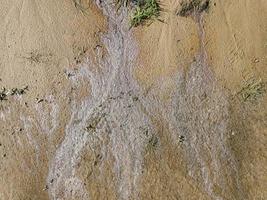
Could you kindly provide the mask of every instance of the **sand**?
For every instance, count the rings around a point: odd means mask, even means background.
[[[150,24],[129,29],[128,19],[129,13],[125,7],[118,11],[110,1],[32,0],[1,1],[0,16],[0,88],[5,87],[9,92],[5,100],[0,101],[0,199],[20,200],[25,199],[52,200],[111,199],[158,199],[162,200],[187,199],[244,199],[259,200],[267,198],[266,188],[267,178],[266,142],[267,124],[267,96],[264,90],[267,77],[267,11],[267,2],[263,0],[251,1],[212,0],[208,11],[202,13],[195,17],[181,17],[176,14],[180,7],[179,2],[174,0],[160,0],[162,11],[159,19]],[[244,99],[244,89],[250,81],[254,83],[261,80],[263,93],[253,98]],[[11,95],[11,89],[22,89],[29,86],[23,95]]]

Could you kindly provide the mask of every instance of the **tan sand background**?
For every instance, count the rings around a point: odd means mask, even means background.
[[[22,88],[27,85],[30,89],[23,96],[9,96],[7,101],[0,101],[0,200],[37,200],[56,199],[49,191],[54,180],[48,180],[49,168],[57,150],[64,139],[66,127],[73,116],[70,103],[74,99],[78,106],[92,93],[90,81],[82,76],[83,71],[78,71],[86,63],[97,63],[97,56],[104,59],[109,53],[101,38],[109,30],[107,18],[92,0],[83,0],[77,6],[73,0],[1,0],[0,15],[0,87],[10,88]],[[226,92],[229,99],[229,132],[227,143],[236,160],[240,184],[244,194],[242,199],[255,200],[267,199],[267,162],[266,158],[267,110],[267,94],[252,102],[243,102],[237,94],[250,77],[267,81],[267,0],[212,0],[209,11],[203,14],[205,37],[204,42],[210,68],[216,78],[216,84]],[[144,91],[153,91],[153,97],[159,105],[168,102],[177,88],[176,74],[188,71],[200,48],[200,39],[197,25],[191,17],[186,18],[175,15],[180,3],[175,0],[161,0],[162,11],[160,19],[165,22],[157,21],[148,26],[141,26],[131,30],[138,50],[133,69],[133,76]],[[167,200],[182,199],[186,200],[201,199],[216,199],[204,189],[201,181],[193,178],[188,174],[186,156],[183,152],[183,145],[174,145],[167,119],[160,114],[153,114],[151,121],[160,141],[160,145],[157,150],[145,152],[143,164],[144,171],[138,182],[138,195],[128,194],[128,199],[154,199]],[[59,199],[127,199],[115,185],[114,158],[110,157],[101,167],[96,164],[99,158],[87,145],[80,153],[81,158],[76,171],[77,177],[82,180],[84,189],[90,194],[90,198],[73,192],[71,188],[75,188],[75,182],[65,187],[71,190],[58,195]],[[234,188],[224,190],[219,186],[212,191],[223,199],[241,199]],[[75,74],[81,74],[80,86],[73,85],[70,80]],[[132,193],[137,192],[133,188]]]

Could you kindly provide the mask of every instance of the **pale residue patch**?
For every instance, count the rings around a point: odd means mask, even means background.
[[[51,199],[76,199],[80,198],[85,199],[90,199],[87,191],[70,183],[70,180],[80,183],[76,173],[76,165],[80,162],[82,150],[88,145],[94,151],[96,151],[95,146],[102,144],[102,153],[104,150],[105,159],[110,159],[115,158],[114,169],[119,199],[127,200],[133,198],[138,200],[138,178],[141,174],[143,162],[143,155],[145,147],[153,130],[149,117],[144,112],[142,102],[144,98],[138,86],[132,76],[133,61],[137,54],[135,44],[131,38],[131,34],[127,22],[127,13],[126,9],[122,9],[117,13],[113,3],[103,2],[96,2],[108,18],[109,26],[109,32],[101,38],[109,56],[102,60],[100,58],[98,66],[94,66],[89,60],[73,73],[75,75],[70,77],[73,86],[78,87],[86,86],[91,89],[87,99],[79,103],[74,98],[71,103],[71,110],[72,116],[65,130],[65,137],[62,143],[56,152],[55,157],[51,162],[47,181],[54,180],[50,186],[49,193]],[[110,141],[105,147],[102,142],[106,138]],[[86,80],[91,81],[89,85]],[[72,193],[69,192],[71,187]]]
[[[39,126],[40,132],[45,134],[49,137],[51,137],[53,133],[55,133],[56,128],[58,127],[59,121],[59,106],[55,101],[54,97],[51,95],[50,95],[45,98],[45,99],[47,103],[38,103],[35,105],[37,122],[39,122]]]
[[[238,165],[234,157],[233,153],[228,145],[227,141],[230,131],[231,133],[229,119],[230,119],[229,98],[227,94],[219,85],[208,65],[204,41],[205,37],[202,20],[202,16],[196,16],[196,21],[199,26],[200,48],[199,54],[194,61],[187,72],[182,72],[178,74],[176,87],[173,97],[165,115],[169,121],[170,130],[175,143],[181,143],[184,149],[188,168],[189,175],[193,177],[208,194],[213,199],[219,200],[237,198],[232,196],[232,190],[237,191],[238,199],[244,198],[239,179],[238,169]],[[182,135],[184,141],[179,141]]]

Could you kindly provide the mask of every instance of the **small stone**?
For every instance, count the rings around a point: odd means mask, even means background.
[[[39,103],[40,103],[44,101],[44,99],[40,99],[36,102]]]
[[[181,135],[179,137],[179,141],[180,143],[184,142],[185,138],[185,136]]]
[[[133,97],[133,101],[138,101],[138,97],[134,96],[136,97]]]
[[[261,62],[259,60],[259,59],[256,58],[252,61],[255,63]]]
[[[45,191],[49,189],[48,185],[47,184],[43,190]]]

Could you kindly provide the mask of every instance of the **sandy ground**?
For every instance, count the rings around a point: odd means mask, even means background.
[[[142,26],[129,30],[127,8],[116,12],[111,1],[31,0],[2,0],[0,10],[0,86],[7,89],[28,87],[24,95],[7,95],[6,100],[0,101],[0,199],[17,200],[76,199],[160,199],[164,200],[185,199],[235,199],[262,200],[267,198],[266,138],[267,128],[267,95],[263,94],[247,101],[242,98],[242,90],[250,80],[262,80],[263,86],[267,80],[267,2],[263,0],[252,1],[248,0],[212,0],[209,10],[198,18],[177,16],[176,12],[180,7],[179,2],[174,0],[160,0],[163,10],[160,17],[161,21],[154,21],[150,26]]]

